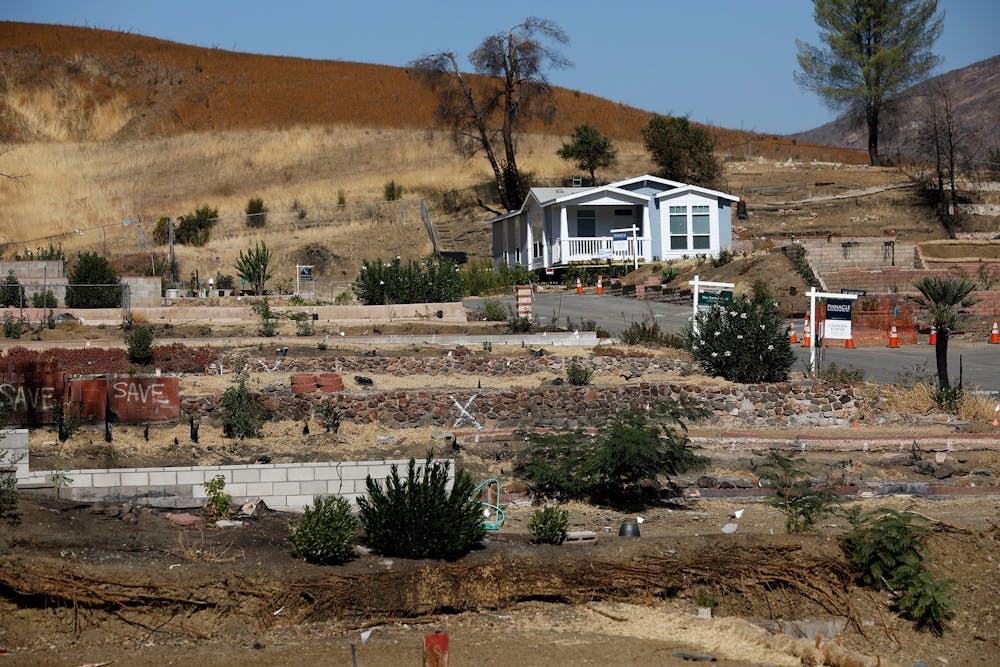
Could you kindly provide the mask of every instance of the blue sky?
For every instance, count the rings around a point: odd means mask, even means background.
[[[464,57],[487,35],[504,30],[533,15],[559,22],[572,41],[563,50],[576,66],[550,73],[551,82],[661,114],[688,114],[694,120],[731,128],[783,134],[809,129],[836,117],[812,93],[799,89],[793,81],[797,38],[818,44],[811,3],[805,0],[635,0],[627,3],[587,0],[560,2],[509,0],[498,2],[400,2],[320,0],[199,0],[3,0],[0,4],[0,20],[76,25],[127,31],[195,45],[256,53],[398,65],[431,51],[451,50]],[[940,0],[945,15],[944,30],[934,50],[945,59],[940,71],[958,68],[1000,53],[1000,3],[995,0]]]

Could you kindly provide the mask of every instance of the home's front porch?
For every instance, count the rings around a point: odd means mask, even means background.
[[[609,260],[618,262],[631,261],[636,257],[640,261],[651,261],[650,249],[651,249],[650,239],[646,237],[638,237],[633,241],[630,235],[625,241],[615,241],[612,236],[599,236],[597,237],[571,237],[557,238],[547,249],[541,244],[535,245],[534,252],[548,250],[548,257],[539,254],[531,258],[531,268],[539,268],[576,263],[605,262]]]

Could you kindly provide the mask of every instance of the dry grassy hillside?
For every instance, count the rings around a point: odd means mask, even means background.
[[[349,275],[364,257],[422,254],[431,247],[417,214],[386,233],[364,228],[361,214],[319,239],[294,238],[281,214],[297,202],[308,209],[335,204],[341,193],[351,207],[382,198],[383,187],[390,179],[404,186],[406,198],[427,199],[435,224],[449,229],[450,247],[483,253],[482,210],[471,208],[457,211],[441,205],[443,193],[490,181],[486,162],[479,156],[466,161],[455,153],[446,133],[434,128],[434,98],[401,68],[245,54],[189,46],[125,33],[83,28],[0,22],[0,139],[11,149],[0,158],[6,173],[27,174],[22,185],[0,181],[0,243],[12,243],[7,252],[46,244],[51,235],[71,253],[79,249],[145,252],[134,226],[122,228],[121,221],[139,216],[149,224],[162,216],[178,217],[205,203],[232,217],[228,238],[200,249],[184,249],[184,269],[230,268],[235,251],[260,233],[235,232],[248,198],[261,196],[274,215],[264,234],[288,263],[303,253],[303,246],[319,242],[336,262],[335,275]],[[578,123],[590,122],[617,140],[619,163],[601,177],[624,178],[653,169],[639,140],[650,113],[574,91],[556,89],[556,119],[550,127],[533,126],[521,141],[521,167],[541,178],[560,178],[575,173],[572,165],[554,156],[561,142]],[[863,162],[864,154],[827,149],[770,136],[713,128],[722,156]]]

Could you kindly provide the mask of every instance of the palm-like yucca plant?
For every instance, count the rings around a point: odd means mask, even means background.
[[[939,385],[940,389],[950,389],[948,370],[947,350],[950,332],[954,327],[963,309],[975,304],[978,300],[969,296],[976,286],[972,280],[966,279],[931,277],[922,277],[913,284],[922,296],[910,298],[926,309],[937,329],[935,353]]]

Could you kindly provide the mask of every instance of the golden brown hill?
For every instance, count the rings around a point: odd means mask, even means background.
[[[424,129],[436,126],[434,95],[399,67],[249,54],[191,46],[124,32],[30,23],[0,22],[0,92],[0,141],[123,139],[148,138],[191,132],[282,128],[307,125],[342,125],[379,128]],[[619,141],[637,141],[651,113],[577,91],[555,88],[557,112],[552,125],[530,124],[526,131],[568,136],[576,125],[586,122]],[[755,155],[858,162],[857,152],[808,145],[777,137],[713,128],[721,151],[741,155],[750,144]]]

